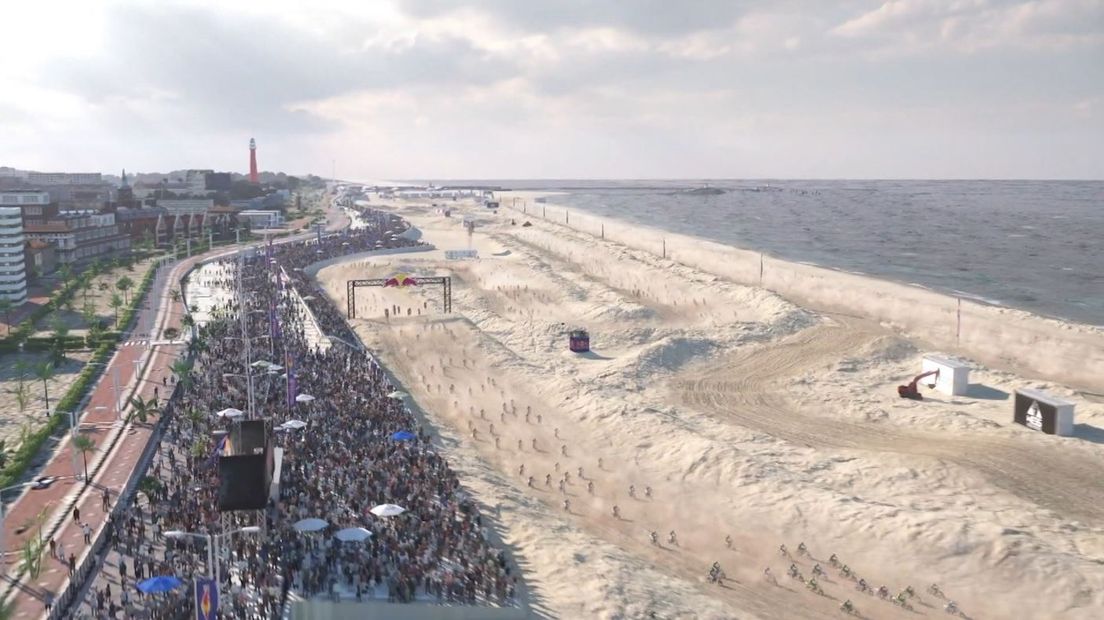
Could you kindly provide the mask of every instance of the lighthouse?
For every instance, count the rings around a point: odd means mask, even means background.
[[[255,141],[252,137],[249,142],[250,162],[249,177],[250,183],[256,184],[259,183],[256,156],[256,145]]]

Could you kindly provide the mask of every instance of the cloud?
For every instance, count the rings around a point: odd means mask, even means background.
[[[990,48],[1013,47],[1036,49],[1064,49],[1074,46],[1098,46],[1104,43],[1104,0],[887,0],[876,8],[852,17],[837,25],[831,32],[838,37],[863,40],[879,46],[879,50],[894,53],[909,53],[924,49],[945,48],[967,52]]]
[[[459,2],[455,0],[399,0],[399,7],[417,18],[437,17],[460,11],[474,11],[493,16],[503,21],[530,31],[548,32],[591,27],[612,27],[650,35],[667,36],[721,28],[731,25],[753,3],[734,0],[625,0],[608,1],[574,0],[479,0],[472,2]]]
[[[79,62],[57,61],[48,70],[55,87],[84,98],[93,105],[124,105],[139,100],[156,112],[211,126],[231,126],[284,131],[319,131],[336,126],[305,111],[302,104],[355,91],[487,83],[507,77],[513,70],[506,59],[494,57],[476,48],[469,40],[453,37],[416,36],[400,40],[369,41],[354,28],[345,29],[343,38],[294,29],[274,18],[167,7],[154,10],[135,8],[118,11],[107,21],[109,46],[100,55]],[[371,24],[364,23],[360,32],[372,32]]]

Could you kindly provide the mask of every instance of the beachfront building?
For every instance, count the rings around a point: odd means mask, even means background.
[[[280,211],[272,210],[244,210],[237,214],[238,221],[248,221],[251,228],[256,229],[278,228],[283,226],[284,222],[283,216]]]
[[[214,199],[175,199],[157,200],[157,206],[165,210],[164,222],[168,238],[172,240],[194,238],[205,233],[207,215],[214,206]]]
[[[11,300],[15,304],[21,304],[27,300],[27,288],[26,269],[24,260],[25,242],[22,210],[15,206],[2,206],[0,210],[0,298]]]
[[[102,256],[109,256],[128,252],[131,246],[129,237],[119,231],[115,221],[115,214],[89,210],[79,211],[59,211],[55,202],[43,206],[38,205],[33,208],[23,208],[23,232],[27,240],[40,240],[55,246],[57,264],[72,264],[86,262]]]

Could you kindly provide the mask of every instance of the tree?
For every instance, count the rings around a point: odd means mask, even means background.
[[[96,450],[96,446],[94,440],[88,434],[81,432],[72,437],[73,448],[81,452],[84,466],[84,482],[86,486],[89,481],[88,471],[87,454]]]
[[[115,287],[124,294],[124,303],[129,303],[127,292],[133,287],[134,281],[127,276],[123,276],[116,281]]]
[[[87,327],[90,328],[95,324],[99,323],[98,314],[97,316],[95,305],[89,302],[85,302],[81,310],[81,317]]]
[[[67,284],[72,276],[72,267],[68,264],[64,264],[58,269],[58,273],[62,280],[63,284]]]
[[[146,423],[150,416],[159,412],[157,398],[151,398],[144,400],[139,396],[135,396],[131,398],[130,403],[133,409],[129,418],[137,418],[140,423]]]
[[[110,284],[106,282],[101,282],[98,286],[98,287],[101,292],[105,292],[109,290],[110,290]]]
[[[161,482],[156,477],[150,476],[144,476],[141,480],[138,486],[138,490],[145,494],[151,506],[155,503],[155,498],[158,496],[162,486]]]
[[[179,359],[171,363],[170,370],[183,389],[187,389],[191,382],[192,363],[185,359]]]
[[[92,263],[89,268],[88,272],[94,277],[99,275],[103,273],[105,266],[101,258],[96,258]]]
[[[46,361],[35,367],[35,376],[43,382],[44,393],[44,397],[47,411],[49,411],[49,405],[48,382],[54,375],[55,366],[51,361]]]
[[[25,412],[27,406],[30,400],[29,387],[25,382],[20,381],[15,388],[7,388],[6,391],[14,396],[17,402],[17,405],[21,414]]]
[[[6,328],[6,336],[10,335],[10,314],[14,307],[12,300],[7,298],[0,299],[0,312],[4,317]]]
[[[169,293],[170,300],[174,303],[178,303],[181,298],[181,293],[177,288],[172,288]]]
[[[0,470],[7,466],[8,459],[8,450],[6,444],[6,440],[0,438]]]
[[[82,273],[79,281],[83,299],[82,298],[83,303],[88,304],[88,295],[92,287],[94,274],[89,270]]]
[[[108,304],[114,311],[114,324],[116,328],[118,328],[119,316],[119,308],[124,305],[123,299],[116,293],[113,293]]]
[[[61,363],[65,358],[65,340],[69,334],[70,328],[66,322],[58,315],[54,313],[51,323],[54,339],[52,355],[56,363]]]

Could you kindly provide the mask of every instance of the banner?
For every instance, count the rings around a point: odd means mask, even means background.
[[[206,579],[197,577],[195,580],[195,598],[196,620],[217,620],[219,601],[218,596],[218,591],[214,579]]]

